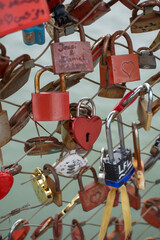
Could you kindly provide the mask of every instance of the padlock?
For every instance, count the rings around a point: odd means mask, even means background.
[[[109,82],[108,68],[107,61],[107,56],[111,55],[110,54],[110,52],[108,48],[111,34],[108,34],[104,40],[103,46],[102,55],[99,62],[100,78],[100,90],[98,94],[98,96],[108,98],[122,98],[126,90],[125,85],[125,83],[119,84],[114,84],[110,85]]]
[[[82,98],[78,103],[76,117],[70,119],[70,132],[74,140],[78,144],[84,149],[87,150],[91,148],[97,139],[101,131],[102,125],[102,121],[100,117],[98,116],[96,116],[96,110],[95,105],[92,99],[88,98]],[[92,116],[84,117],[86,116],[80,116],[80,107],[82,102],[87,101],[91,103],[92,107]]]
[[[13,136],[15,135],[25,127],[29,121],[31,117],[32,113],[32,105],[31,100],[27,100],[29,101],[25,101],[18,109],[13,115],[10,119],[9,122],[11,130],[11,135]]]
[[[63,147],[64,147],[63,143],[58,141],[58,139],[54,137],[44,136],[40,136],[42,137],[37,137],[29,139],[26,141],[24,149],[25,152],[29,152],[26,154],[30,156],[40,155],[44,155],[51,154],[59,152],[61,152]],[[35,146],[35,147],[33,150],[32,148]],[[32,149],[31,151],[29,150]]]
[[[9,59],[11,59],[7,56],[6,55],[6,50],[5,46],[1,43],[0,44],[0,48],[1,52],[0,57],[0,78],[4,78],[3,77],[5,70],[9,64]],[[2,59],[1,57],[5,57],[7,59]]]
[[[153,53],[154,52],[160,49],[160,43],[159,45],[160,41],[160,31],[159,31],[156,37],[149,47],[151,49],[153,49]]]
[[[47,183],[46,178],[42,171],[38,166],[36,169],[35,167],[35,173],[30,175],[32,176],[31,177],[32,181],[31,181],[33,189],[38,199],[41,204],[48,204],[52,202],[53,200],[53,195],[51,189],[48,187]]]
[[[105,240],[119,240],[121,236],[121,231],[120,231],[118,218],[114,217],[112,217],[109,222],[109,226],[114,223],[115,223],[115,230],[108,235],[106,236]]]
[[[24,240],[28,234],[28,233],[30,230],[30,226],[23,226],[23,224],[29,225],[29,222],[27,220],[23,219],[20,219],[16,221],[11,228],[11,229],[8,235],[8,240]]]
[[[91,50],[90,43],[85,41],[85,36],[83,27],[80,23],[78,26],[80,34],[80,40],[82,41],[63,42],[59,42],[59,34],[57,28],[54,28],[54,37],[55,43],[51,44],[51,49],[53,65],[54,66],[53,70],[55,74],[65,73],[82,72],[84,73],[93,72],[93,65],[92,54]],[[73,19],[73,22],[77,23],[77,20]]]
[[[124,32],[120,30],[118,31],[117,31],[111,36],[110,45],[111,56],[108,56],[107,58],[108,70],[108,74],[109,84],[113,84],[129,82],[136,81],[140,80],[139,66],[138,59],[138,54],[134,54],[133,52],[133,48],[131,39],[129,35],[125,32],[123,35],[127,42],[129,53],[130,54],[120,55],[115,55],[115,45],[114,47],[116,37],[123,33]]]
[[[59,178],[57,174],[55,169],[49,164],[45,164],[43,167],[43,170],[49,170],[52,174],[55,180],[54,182],[49,176],[46,176],[46,181],[49,188],[51,189],[53,197],[53,201],[58,207],[62,206],[62,191],[60,189],[60,183]]]
[[[160,11],[154,10],[154,7],[158,7],[159,10],[160,8],[160,2],[155,0],[150,0],[152,1],[145,1],[137,5],[138,8],[133,9],[132,12],[132,17],[130,18],[131,28],[131,33],[140,33],[152,31],[160,29],[160,17],[159,15]],[[139,9],[143,10],[143,14],[142,16],[138,15],[137,14]],[[139,16],[141,17],[136,20],[135,22],[135,19]]]
[[[61,84],[61,88],[62,92],[40,92],[40,82],[39,84],[41,74],[47,70],[45,69],[41,69],[36,73],[35,80],[35,93],[32,93],[32,106],[33,120],[36,121],[49,121],[66,120],[70,119],[69,104],[69,93],[65,91],[65,83],[63,74],[60,74]],[[52,70],[52,67],[45,67],[49,70]]]
[[[139,68],[144,69],[155,69],[156,67],[156,60],[155,56],[154,56],[152,51],[150,51],[150,49],[146,47],[142,47],[138,49],[137,52],[139,53],[138,58],[139,64]]]
[[[71,232],[71,236],[72,240],[85,240],[85,238],[83,230],[81,224],[75,219],[72,220]]]
[[[134,9],[134,5],[137,5],[139,1],[140,0],[128,0],[130,1],[124,0],[120,0],[121,2],[122,3],[128,8],[131,10]]]
[[[59,215],[57,214],[55,214],[54,222],[53,227],[53,232],[54,240],[61,240],[62,236],[63,227],[62,223],[62,219],[59,219]]]
[[[70,15],[77,18],[80,21],[82,21],[82,25],[89,25],[93,23],[101,17],[103,16],[111,10],[109,4],[108,4],[101,0],[83,0],[85,1],[81,1],[79,5],[77,7],[70,11]],[[93,8],[95,8],[95,10],[93,12]],[[96,6],[97,4],[97,6],[97,8],[94,7]]]
[[[26,45],[31,45],[36,44],[41,45],[45,43],[45,33],[44,24],[42,23],[43,24],[36,25],[29,28],[24,29],[22,30],[23,40]]]
[[[107,194],[105,190],[105,186],[101,184],[98,182],[98,178],[96,172],[94,168],[90,166],[84,166],[80,171],[77,176],[80,189],[78,193],[80,198],[81,204],[84,211],[89,211],[98,206],[106,200],[107,196]],[[86,170],[91,170],[93,175],[94,181],[90,183],[85,186],[83,186],[82,181],[82,175]]]
[[[7,67],[5,71],[2,79],[0,82],[0,98],[4,99],[10,96],[16,92],[25,85],[29,78],[30,73],[32,66],[33,61],[31,60],[29,55],[25,54],[17,58]],[[21,66],[17,67],[17,66],[22,63],[24,64],[24,67]]]
[[[136,210],[139,210],[141,207],[141,197],[139,193],[139,191],[135,183],[135,179],[133,178],[131,178],[131,180],[134,186],[130,185],[132,184],[127,184],[126,188],[127,190],[128,195],[130,204],[130,206]]]
[[[148,83],[146,83],[144,84],[147,90],[148,96],[148,103],[147,101],[144,97],[143,95],[139,97],[138,105],[137,110],[137,112],[138,118],[140,122],[142,127],[147,131],[151,130],[150,129],[152,118],[152,109],[153,95],[151,87]]]
[[[145,221],[151,225],[152,226],[156,228],[160,228],[160,198],[152,198],[145,200],[141,209],[141,215]]]
[[[48,229],[49,228],[52,226],[53,226],[54,220],[51,216],[46,219],[40,224],[42,226],[37,227],[33,233],[32,232],[31,239],[36,239],[45,233]]]
[[[133,163],[135,170],[135,184],[137,188],[143,190],[141,189],[145,189],[145,183],[144,168],[144,164],[140,154],[140,149],[139,136],[138,129],[135,122],[132,122],[132,130],[133,138],[134,152],[134,156]]]
[[[120,240],[132,240],[131,235],[132,235],[132,231],[131,233],[126,239],[125,235],[124,224],[124,220],[121,220],[119,223],[119,230],[121,231],[121,235]]]
[[[2,171],[4,170],[0,170],[0,200],[6,196],[8,194],[12,187],[14,180],[14,179],[12,175],[9,171],[6,170]]]
[[[122,121],[122,119],[121,115],[117,115],[118,125],[119,134],[120,142],[120,147],[113,151],[113,147],[111,135],[111,123],[115,117],[117,113],[117,111],[113,111],[111,112],[110,112],[106,120],[106,134],[108,150],[108,154],[105,155],[103,159],[105,170],[105,181],[106,185],[107,185],[117,188],[121,187],[124,183],[128,181],[134,172],[135,170],[133,166],[132,161],[131,150],[127,148],[125,148],[124,137]]]
[[[65,176],[69,177],[71,176],[73,177],[80,169],[88,164],[88,162],[86,158],[81,156],[82,155],[77,154],[76,150],[74,149],[75,150],[71,150],[68,152],[63,156],[53,165],[58,173]]]

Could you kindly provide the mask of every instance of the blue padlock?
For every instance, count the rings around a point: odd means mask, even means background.
[[[41,45],[45,43],[45,32],[44,25],[43,23],[29,28],[27,28],[22,30],[23,36],[23,40],[26,45],[30,45],[37,44]]]

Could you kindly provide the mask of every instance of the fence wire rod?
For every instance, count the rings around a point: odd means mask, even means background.
[[[143,232],[136,238],[136,240],[140,239],[140,237],[152,226],[150,225],[148,226],[147,226]]]

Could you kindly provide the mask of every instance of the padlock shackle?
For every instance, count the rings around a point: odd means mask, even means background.
[[[53,73],[53,67],[51,66],[46,66],[44,70],[44,68],[39,70],[40,71],[36,71],[38,72],[36,73],[34,81],[35,85],[35,93],[39,93],[40,91],[40,78],[42,74],[43,73],[48,70],[51,70]]]
[[[139,170],[143,170],[141,162],[140,149],[139,136],[138,129],[136,123],[137,122],[132,122],[132,130],[133,138],[134,152],[135,158],[137,161],[137,169]]]
[[[1,54],[0,55],[4,57],[6,56],[6,50],[5,46],[1,43],[0,42],[0,46]],[[4,61],[6,60],[0,59],[0,61]]]
[[[110,49],[111,55],[115,55],[115,45],[114,47],[116,38],[118,36],[123,33],[123,37],[126,39],[128,47],[129,53],[129,54],[133,54],[133,48],[132,41],[128,33],[125,32],[124,34],[123,32],[125,31],[120,30],[118,31],[117,31],[111,36],[110,43]]]
[[[105,37],[106,36],[103,36],[98,39],[97,40],[91,47],[92,56],[94,68],[99,62],[99,58],[101,57],[102,52],[103,44]]]
[[[81,224],[75,219],[72,220],[71,234],[74,233],[74,229],[77,228],[78,228],[79,232],[80,232],[80,236],[77,237],[80,237],[81,240],[84,240],[85,238],[83,230]]]
[[[85,98],[80,99],[78,103],[77,108],[76,117],[79,117],[80,115],[80,107],[82,103],[82,102],[87,101],[91,103],[92,107],[92,116],[95,116],[96,114],[96,108],[95,104],[91,98],[83,97]]]
[[[103,46],[101,60],[100,58],[101,64],[102,65],[107,65],[107,50],[108,52],[109,43],[111,36],[110,34],[107,34],[104,40]]]
[[[60,185],[59,178],[57,174],[55,169],[49,164],[45,164],[43,167],[43,170],[50,170],[50,171],[52,174],[55,180],[56,186],[56,191],[59,192],[60,190]]]
[[[152,113],[152,109],[153,97],[153,92],[151,86],[147,83],[145,83],[143,84],[147,91],[148,95],[148,102],[147,113]]]
[[[40,175],[41,180],[43,181],[44,189],[45,189],[49,186],[47,184],[45,175],[43,173],[42,169],[40,167],[36,167],[35,170],[35,175],[34,173],[35,176]],[[32,175],[32,177],[33,177],[33,176]],[[38,178],[37,177],[37,179],[38,179]]]
[[[137,51],[138,53],[138,54],[142,55],[146,54],[146,56],[148,52],[150,54],[148,55],[153,55],[153,53],[150,49],[149,47],[140,47],[140,49],[139,47]],[[143,51],[144,50],[144,52],[140,52]]]
[[[155,206],[157,208],[159,216],[160,214],[160,198],[151,198],[149,199],[148,199],[144,201],[145,207],[148,207],[146,208],[153,206]]]
[[[22,219],[20,219],[16,221],[12,226],[10,231],[8,235],[8,239],[11,240],[12,240],[12,235],[14,231],[14,230],[18,230],[21,226],[26,220]]]

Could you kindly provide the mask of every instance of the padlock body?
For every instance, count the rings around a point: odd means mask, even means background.
[[[4,75],[5,70],[9,64],[9,61],[4,61],[0,60],[0,78],[3,78],[3,73]],[[11,59],[9,57],[5,56],[5,58]],[[2,56],[1,54],[0,56]]]
[[[100,74],[100,86],[101,88],[105,88],[109,85],[108,78],[109,77],[108,74],[108,69],[107,65],[102,65],[100,60],[100,68],[99,66]]]
[[[130,150],[126,148],[123,154],[122,155],[121,148],[119,147],[113,152],[114,154],[114,163],[111,163],[108,155],[103,159],[105,168],[105,173],[106,173],[105,177],[105,181],[106,185],[107,185],[118,188],[130,179],[135,170],[132,163],[131,150]]]
[[[143,55],[138,55],[139,67],[139,68],[144,69],[155,69],[156,67],[156,61],[154,56],[150,55],[145,55],[141,54]]]
[[[127,185],[126,189],[127,188],[128,197],[129,197],[130,206],[136,210],[139,210],[141,207],[141,198],[138,192],[136,193],[135,187],[131,186],[132,185]]]
[[[8,117],[7,111],[3,110],[0,113],[0,134],[1,132],[0,137],[0,147],[1,147],[7,144],[11,139],[11,130],[9,122]]]
[[[93,63],[91,50],[89,42],[75,41],[73,42],[68,42],[54,43],[51,45],[51,49],[53,64],[54,67],[53,70],[55,74],[65,73],[80,72],[85,72],[83,73],[92,72],[93,70]]]
[[[30,45],[37,44],[41,45],[45,43],[45,35],[44,24],[39,24],[41,25],[33,26],[33,27],[22,30],[23,38],[23,40],[26,45]]]
[[[67,92],[62,93],[60,92],[41,92],[39,93],[32,93],[32,106],[33,120],[36,121],[51,121],[68,120],[70,119],[69,102],[69,93]]]
[[[122,83],[136,81],[140,80],[139,66],[137,54],[128,54],[124,55],[116,55],[108,56],[107,58],[109,77],[109,83],[112,84]]]
[[[160,228],[160,215],[157,210],[156,211],[153,207],[147,212],[146,212],[148,209],[145,205],[144,203],[141,209],[141,216],[143,216],[143,219],[151,225],[156,228]]]
[[[30,230],[30,226],[23,226],[22,228],[18,229],[13,231],[11,238],[13,240],[21,240],[25,239],[27,235]],[[25,219],[25,223],[28,225],[29,223],[29,221],[28,223]]]

